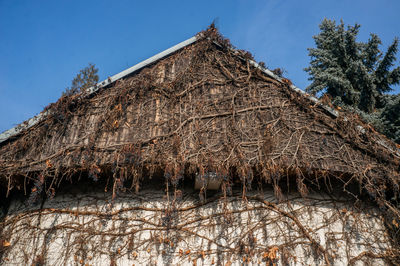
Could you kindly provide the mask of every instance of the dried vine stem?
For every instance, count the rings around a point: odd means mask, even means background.
[[[266,262],[276,263],[285,259],[306,261],[311,258],[318,260],[328,265],[335,261],[334,256],[339,254],[343,257],[345,248],[354,249],[351,238],[379,220],[373,213],[361,213],[348,203],[315,195],[307,200],[297,196],[280,203],[272,200],[273,191],[266,191],[262,194],[248,193],[246,203],[240,203],[241,191],[235,191],[231,197],[221,200],[220,195],[210,198],[205,202],[197,202],[195,194],[184,192],[184,199],[174,201],[176,213],[169,211],[171,207],[166,201],[162,201],[164,193],[145,189],[134,198],[129,194],[121,194],[114,202],[112,209],[108,209],[109,196],[100,194],[82,195],[77,201],[75,197],[55,199],[46,203],[47,207],[40,209],[32,208],[22,214],[10,215],[6,220],[4,233],[16,248],[5,253],[6,258],[11,257],[18,263],[31,263],[33,258],[42,257],[47,263],[74,262],[95,263],[99,260],[123,263],[127,259],[141,263],[149,263],[152,256],[159,259],[163,253],[170,263],[183,263],[192,255],[192,259],[199,260],[207,264],[213,260],[217,263],[226,263],[230,260],[247,260],[255,263]],[[388,245],[380,227],[379,231],[368,233],[368,238],[357,244],[368,245],[375,252],[369,251],[358,254],[356,250],[348,253],[345,258],[339,258],[342,262],[347,261],[352,263],[366,258],[375,259],[395,259],[395,255],[384,248]],[[59,209],[59,204],[67,201],[77,202],[79,206],[72,210]],[[322,222],[312,225],[308,222],[314,214],[325,218]],[[327,233],[324,245],[316,237],[321,230]],[[142,200],[150,197],[156,201],[165,203],[160,205],[150,201],[143,205]],[[32,255],[24,257],[34,245],[41,245]],[[61,253],[57,246],[61,240],[64,247]],[[120,204],[127,204],[132,207],[121,208]],[[86,210],[87,202],[91,202],[90,210]],[[235,208],[237,203],[248,207]],[[334,247],[329,243],[342,244]],[[226,209],[217,206],[226,205]],[[201,246],[197,241],[204,241]],[[346,214],[341,210],[346,209]]]
[[[245,193],[257,183],[273,185],[277,199],[284,199],[282,189],[295,187],[304,196],[313,189],[324,187],[330,192],[345,191],[356,203],[363,199],[371,200],[382,209],[395,254],[399,254],[400,233],[395,224],[400,222],[399,203],[400,161],[392,149],[382,148],[381,141],[393,145],[360,121],[358,117],[347,114],[334,119],[322,108],[291,89],[287,83],[282,83],[264,75],[260,70],[250,67],[248,60],[252,57],[247,53],[235,50],[215,29],[211,28],[202,33],[203,38],[194,44],[100,91],[90,98],[80,97],[64,97],[49,107],[53,113],[47,119],[0,146],[0,185],[6,192],[3,197],[17,190],[26,190],[30,201],[36,201],[41,192],[51,194],[66,180],[73,182],[86,179],[107,180],[107,184],[115,184],[111,189],[117,194],[131,188],[138,191],[143,184],[159,176],[175,192],[183,181],[198,176],[216,176],[223,180],[224,194],[228,195],[235,184],[241,184],[242,198],[249,200]],[[315,245],[327,262],[329,252]],[[356,128],[361,125],[366,129],[363,134]]]

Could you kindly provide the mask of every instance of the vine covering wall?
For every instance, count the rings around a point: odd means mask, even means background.
[[[103,192],[89,192],[76,189],[72,192],[61,193],[52,200],[44,203],[42,207],[28,207],[19,201],[13,201],[4,224],[3,235],[6,235],[10,244],[4,252],[2,265],[151,265],[242,265],[242,263],[271,265],[275,263],[281,265],[322,265],[333,264],[338,265],[357,264],[383,265],[387,263],[384,259],[391,248],[387,232],[378,209],[362,205],[355,207],[347,197],[333,197],[322,194],[312,193],[306,199],[295,193],[285,200],[278,203],[272,190],[261,192],[248,192],[247,198],[243,200],[241,191],[234,191],[232,195],[221,201],[221,195],[211,196],[204,201],[199,201],[197,193],[183,190],[181,198],[173,202],[167,200],[165,192],[146,189],[135,195],[121,195],[111,204],[111,195]]]
[[[235,188],[240,188],[241,201],[231,206],[224,221],[229,221],[229,213],[235,209],[253,217],[255,210],[247,211],[247,204],[274,214],[276,206],[284,210],[279,218],[297,220],[299,224],[287,229],[287,235],[307,238],[317,259],[327,263],[341,258],[324,242],[320,242],[307,228],[307,223],[315,225],[318,221],[303,221],[303,215],[317,219],[319,210],[303,207],[305,213],[295,212],[290,215],[287,204],[292,204],[292,193],[300,195],[305,199],[314,191],[322,191],[335,199],[338,192],[343,192],[352,205],[344,209],[358,208],[361,203],[379,211],[388,237],[386,252],[376,248],[364,249],[365,253],[347,252],[344,258],[349,262],[364,258],[383,258],[387,262],[395,262],[400,260],[399,201],[400,159],[398,147],[352,114],[339,112],[339,117],[334,117],[318,104],[292,89],[288,79],[275,79],[250,64],[251,55],[245,51],[237,50],[212,27],[201,33],[197,42],[93,94],[81,94],[64,97],[47,107],[49,115],[35,126],[0,144],[0,191],[1,205],[7,212],[8,200],[20,193],[29,206],[59,198],[57,194],[67,182],[80,187],[80,182],[89,180],[102,183],[110,195],[111,202],[118,201],[118,195],[140,193],[146,183],[165,191],[165,204],[178,201],[182,194],[182,183],[200,180],[200,190],[196,193],[200,202],[208,200],[207,180],[211,178],[220,180],[220,197],[226,206],[233,204],[230,196]],[[13,232],[18,232],[18,217],[9,211],[0,225],[0,239],[3,243],[2,252],[8,248]],[[248,195],[249,190],[265,186],[272,189],[275,199],[261,201]],[[64,208],[56,207],[60,215],[39,208],[33,216],[67,217]],[[159,207],[164,210],[167,229],[177,210]],[[270,223],[276,224],[268,230],[280,230],[284,223],[273,218]],[[78,212],[76,219],[89,217],[103,216],[100,211],[93,216]],[[21,224],[23,230],[43,230],[29,226],[30,222]],[[44,231],[36,234],[38,241],[50,233]],[[210,243],[218,242],[217,235],[210,235]],[[275,246],[287,245],[276,237]],[[381,228],[370,227],[382,237]],[[367,217],[363,207],[359,211],[361,217]],[[142,202],[144,208],[155,202]],[[343,215],[341,208],[336,208],[337,215]],[[227,247],[224,243],[223,254],[228,254]],[[199,213],[208,211],[197,206]],[[272,247],[263,244],[266,252]],[[152,210],[152,215],[162,215]],[[269,227],[267,217],[264,226]],[[49,252],[44,249],[43,258]],[[251,219],[246,229],[251,228]],[[74,206],[70,200],[67,206]],[[193,198],[190,204],[196,204]]]

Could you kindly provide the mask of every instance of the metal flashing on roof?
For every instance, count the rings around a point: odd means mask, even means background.
[[[29,128],[41,121],[42,119],[48,115],[48,111],[43,111],[37,115],[14,127],[8,130],[7,130],[0,134],[0,143],[1,143],[10,138],[18,134],[25,129]]]
[[[169,55],[195,42],[198,40],[198,36],[194,36],[172,47],[153,56],[127,69],[111,77],[110,77],[103,81],[98,83],[96,86],[90,88],[85,91],[89,94],[96,92],[99,88],[105,87],[116,81],[133,73]]]

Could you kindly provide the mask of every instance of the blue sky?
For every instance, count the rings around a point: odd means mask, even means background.
[[[102,80],[127,68],[194,35],[205,28],[215,19],[219,29],[236,47],[250,51],[258,61],[264,61],[270,69],[280,67],[286,70],[286,76],[292,80],[294,84],[303,89],[309,84],[307,73],[302,70],[309,62],[307,48],[314,45],[312,36],[318,34],[318,25],[324,17],[337,20],[343,19],[346,24],[358,23],[362,25],[359,36],[361,40],[367,40],[370,32],[378,34],[381,38],[385,49],[392,41],[395,36],[400,37],[400,1],[396,0],[310,1],[280,1],[276,0],[264,1],[239,0],[221,1],[113,1],[39,0],[35,1],[13,0],[0,0],[0,132],[8,129],[39,113],[48,104],[57,100],[76,74],[90,62],[97,65]]]

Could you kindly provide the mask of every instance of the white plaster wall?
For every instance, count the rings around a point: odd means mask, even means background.
[[[25,206],[23,202],[15,201],[11,204],[6,220],[3,235],[10,244],[3,255],[2,265],[30,265],[37,260],[49,265],[209,265],[241,265],[244,261],[249,265],[267,264],[271,262],[280,265],[326,265],[325,257],[317,255],[310,238],[321,245],[326,251],[334,265],[346,265],[353,258],[361,254],[383,254],[391,247],[381,218],[375,209],[364,207],[355,208],[348,198],[334,199],[314,193],[307,199],[294,196],[288,201],[277,204],[272,191],[260,193],[248,193],[248,200],[243,200],[240,194],[230,197],[225,201],[216,197],[204,203],[199,202],[196,193],[183,193],[182,199],[176,202],[176,211],[172,212],[169,224],[166,214],[173,204],[169,201],[164,192],[158,191],[146,190],[137,194],[121,195],[111,206],[109,194],[95,192],[84,194],[67,193],[59,194],[52,200],[44,203],[43,209]],[[369,262],[376,266],[385,264],[383,260],[363,256],[354,262],[359,265]],[[304,227],[309,236],[305,236],[300,227]]]

